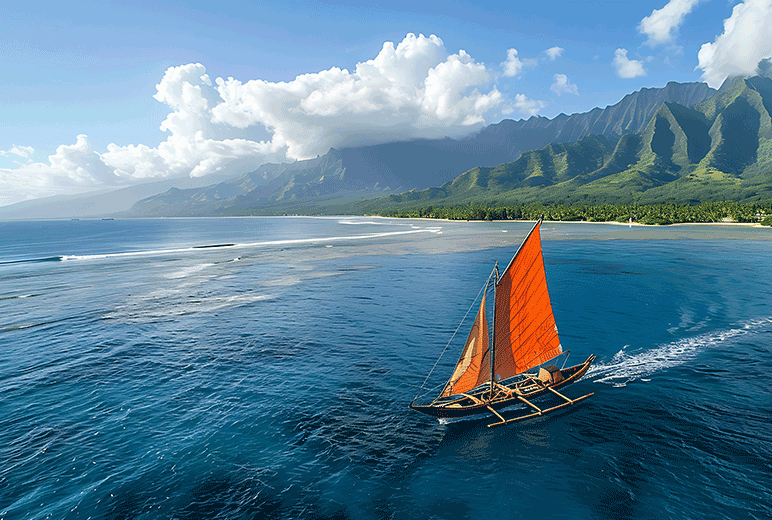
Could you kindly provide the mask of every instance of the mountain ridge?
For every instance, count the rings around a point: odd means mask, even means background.
[[[440,187],[391,196],[362,206],[368,212],[392,206],[398,207],[452,205],[475,203],[503,204],[517,202],[567,203],[694,202],[709,200],[755,201],[772,198],[772,79],[763,77],[729,78],[716,94],[691,108],[672,102],[663,102],[641,132],[623,134],[615,145],[599,136],[593,136],[559,147],[554,144],[524,154],[516,161],[489,168],[476,167]]]
[[[285,164],[266,164],[234,181],[192,190],[170,191],[138,202],[123,216],[197,216],[239,214],[263,214],[268,211],[282,211],[282,206],[302,208],[304,199],[310,208],[321,198],[336,200],[382,196],[387,194],[426,189],[449,182],[465,171],[480,165],[491,167],[515,160],[524,152],[553,143],[570,143],[593,134],[599,134],[613,142],[630,133],[638,132],[664,101],[680,101],[690,106],[708,99],[717,92],[703,83],[670,83],[661,88],[645,88],[627,95],[616,104],[569,116],[562,114],[551,119],[534,116],[526,120],[505,120],[486,127],[476,134],[464,139],[423,139],[331,150],[323,156],[308,160]]]

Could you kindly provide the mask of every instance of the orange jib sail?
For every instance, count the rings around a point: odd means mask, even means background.
[[[495,306],[495,375],[503,379],[522,373],[559,355],[562,350],[548,292],[540,239],[540,222],[538,222],[524,242],[515,257],[499,279],[496,289]]]
[[[480,308],[462,354],[450,379],[441,395],[446,396],[466,392],[485,382],[490,380],[490,359],[488,335],[488,326],[485,314],[485,295],[484,293]]]

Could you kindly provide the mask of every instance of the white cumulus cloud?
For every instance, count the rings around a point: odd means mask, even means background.
[[[555,61],[555,59],[561,56],[564,50],[564,49],[558,46],[553,46],[545,51],[550,61]]]
[[[520,59],[517,49],[511,48],[507,52],[507,59],[499,65],[502,67],[502,76],[507,77],[513,77],[518,76],[528,67],[535,67],[538,63],[538,58],[528,58]],[[552,49],[544,52],[549,53]]]
[[[239,166],[257,166],[268,158],[280,160],[285,156],[270,142],[256,142],[241,138],[214,139],[213,134],[215,129],[211,122],[213,108],[218,103],[219,98],[203,65],[197,63],[168,68],[156,89],[155,99],[174,109],[159,126],[161,130],[170,134],[167,139],[154,148],[144,144],[121,146],[111,143],[101,158],[120,178],[140,179],[188,174],[195,177],[215,172],[226,165]]]
[[[518,76],[522,71],[524,67],[524,63],[519,59],[517,49],[512,48],[507,51],[507,58],[501,65],[504,77],[511,77]]]
[[[731,16],[724,21],[724,31],[711,43],[703,44],[698,54],[698,68],[703,70],[702,79],[715,89],[730,75],[750,75],[754,73],[758,64],[761,59],[772,56],[772,0],[746,0],[734,6]]]
[[[504,113],[510,113],[516,111],[520,113],[532,116],[537,114],[539,110],[540,110],[546,106],[545,102],[528,98],[525,94],[517,94],[513,103],[507,105]]]
[[[578,95],[578,89],[577,85],[570,82],[565,74],[554,74],[555,83],[551,84],[550,90],[559,96],[565,93],[575,94]]]
[[[613,63],[616,69],[618,75],[622,78],[633,78],[646,75],[646,72],[643,66],[643,62],[638,60],[632,60],[627,57],[627,50],[619,47],[615,52],[615,56],[613,60]]]
[[[676,36],[678,28],[681,26],[685,18],[701,0],[670,0],[665,6],[660,9],[653,10],[651,14],[643,19],[638,27],[639,32],[648,36],[647,44],[652,46],[671,42]]]
[[[14,155],[18,156],[22,158],[29,158],[34,152],[34,148],[27,146],[19,146],[14,144],[10,150],[6,151],[0,150],[0,156],[10,157],[10,155]]]
[[[544,104],[518,96],[513,105],[494,85],[498,73],[462,50],[450,54],[439,37],[409,34],[398,44],[386,41],[375,58],[356,65],[353,71],[334,67],[322,71],[299,75],[290,81],[272,82],[258,79],[242,82],[233,78],[210,78],[203,64],[194,63],[170,67],[156,87],[155,99],[169,107],[169,113],[159,126],[168,135],[161,143],[109,144],[101,154],[91,148],[86,135],[78,135],[76,144],[60,146],[47,163],[30,163],[11,170],[0,170],[0,184],[17,187],[100,186],[130,183],[143,179],[181,175],[202,176],[227,168],[256,167],[264,163],[307,158],[326,153],[330,148],[421,138],[456,137],[467,134],[485,124],[508,106],[532,114]],[[26,157],[34,153],[30,147],[15,147],[3,153]],[[250,135],[263,135],[263,139],[249,139]]]
[[[480,91],[493,81],[493,73],[462,50],[449,56],[439,37],[408,34],[396,47],[390,42],[385,43],[376,58],[357,65],[353,72],[337,68],[299,76],[292,81],[275,83],[256,79],[245,83],[232,78],[216,80],[217,90],[222,101],[212,110],[213,122],[241,128],[259,124],[273,134],[272,144],[277,148],[287,146],[287,157],[300,159],[326,152],[331,147],[382,142],[420,137],[459,136],[486,122],[492,111],[502,106],[503,96],[494,86],[485,91]]]

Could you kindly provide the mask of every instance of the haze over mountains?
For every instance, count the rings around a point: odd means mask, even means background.
[[[185,189],[196,188],[210,185],[214,182],[227,180],[234,175],[218,175],[204,178],[187,176],[179,178],[161,180],[114,190],[91,192],[79,195],[57,196],[40,198],[0,207],[0,220],[40,219],[45,218],[54,219],[84,217],[101,217],[128,210],[138,201],[169,190],[174,187]]]
[[[515,160],[524,152],[556,142],[572,143],[589,135],[601,135],[613,144],[623,135],[641,131],[664,101],[692,106],[709,98],[716,92],[703,83],[669,83],[665,88],[644,89],[628,95],[615,105],[569,116],[562,114],[552,119],[537,117],[518,121],[506,120],[485,128],[477,134],[465,139],[418,140],[331,150],[325,155],[315,159],[287,164],[267,164],[236,180],[194,190],[173,190],[138,202],[126,216],[191,216],[344,211],[352,201],[438,186],[451,181],[467,170],[480,166],[494,166]]]

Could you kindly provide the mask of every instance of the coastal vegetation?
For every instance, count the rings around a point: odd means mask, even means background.
[[[663,225],[681,223],[705,223],[728,222],[759,223],[772,226],[772,201],[747,203],[726,201],[724,202],[705,202],[694,205],[681,203],[637,204],[601,204],[597,205],[579,204],[552,204],[528,203],[511,205],[489,206],[477,203],[450,207],[426,207],[378,212],[382,216],[405,218],[432,218],[454,220],[534,220],[542,217],[546,220],[559,221],[614,222]]]

